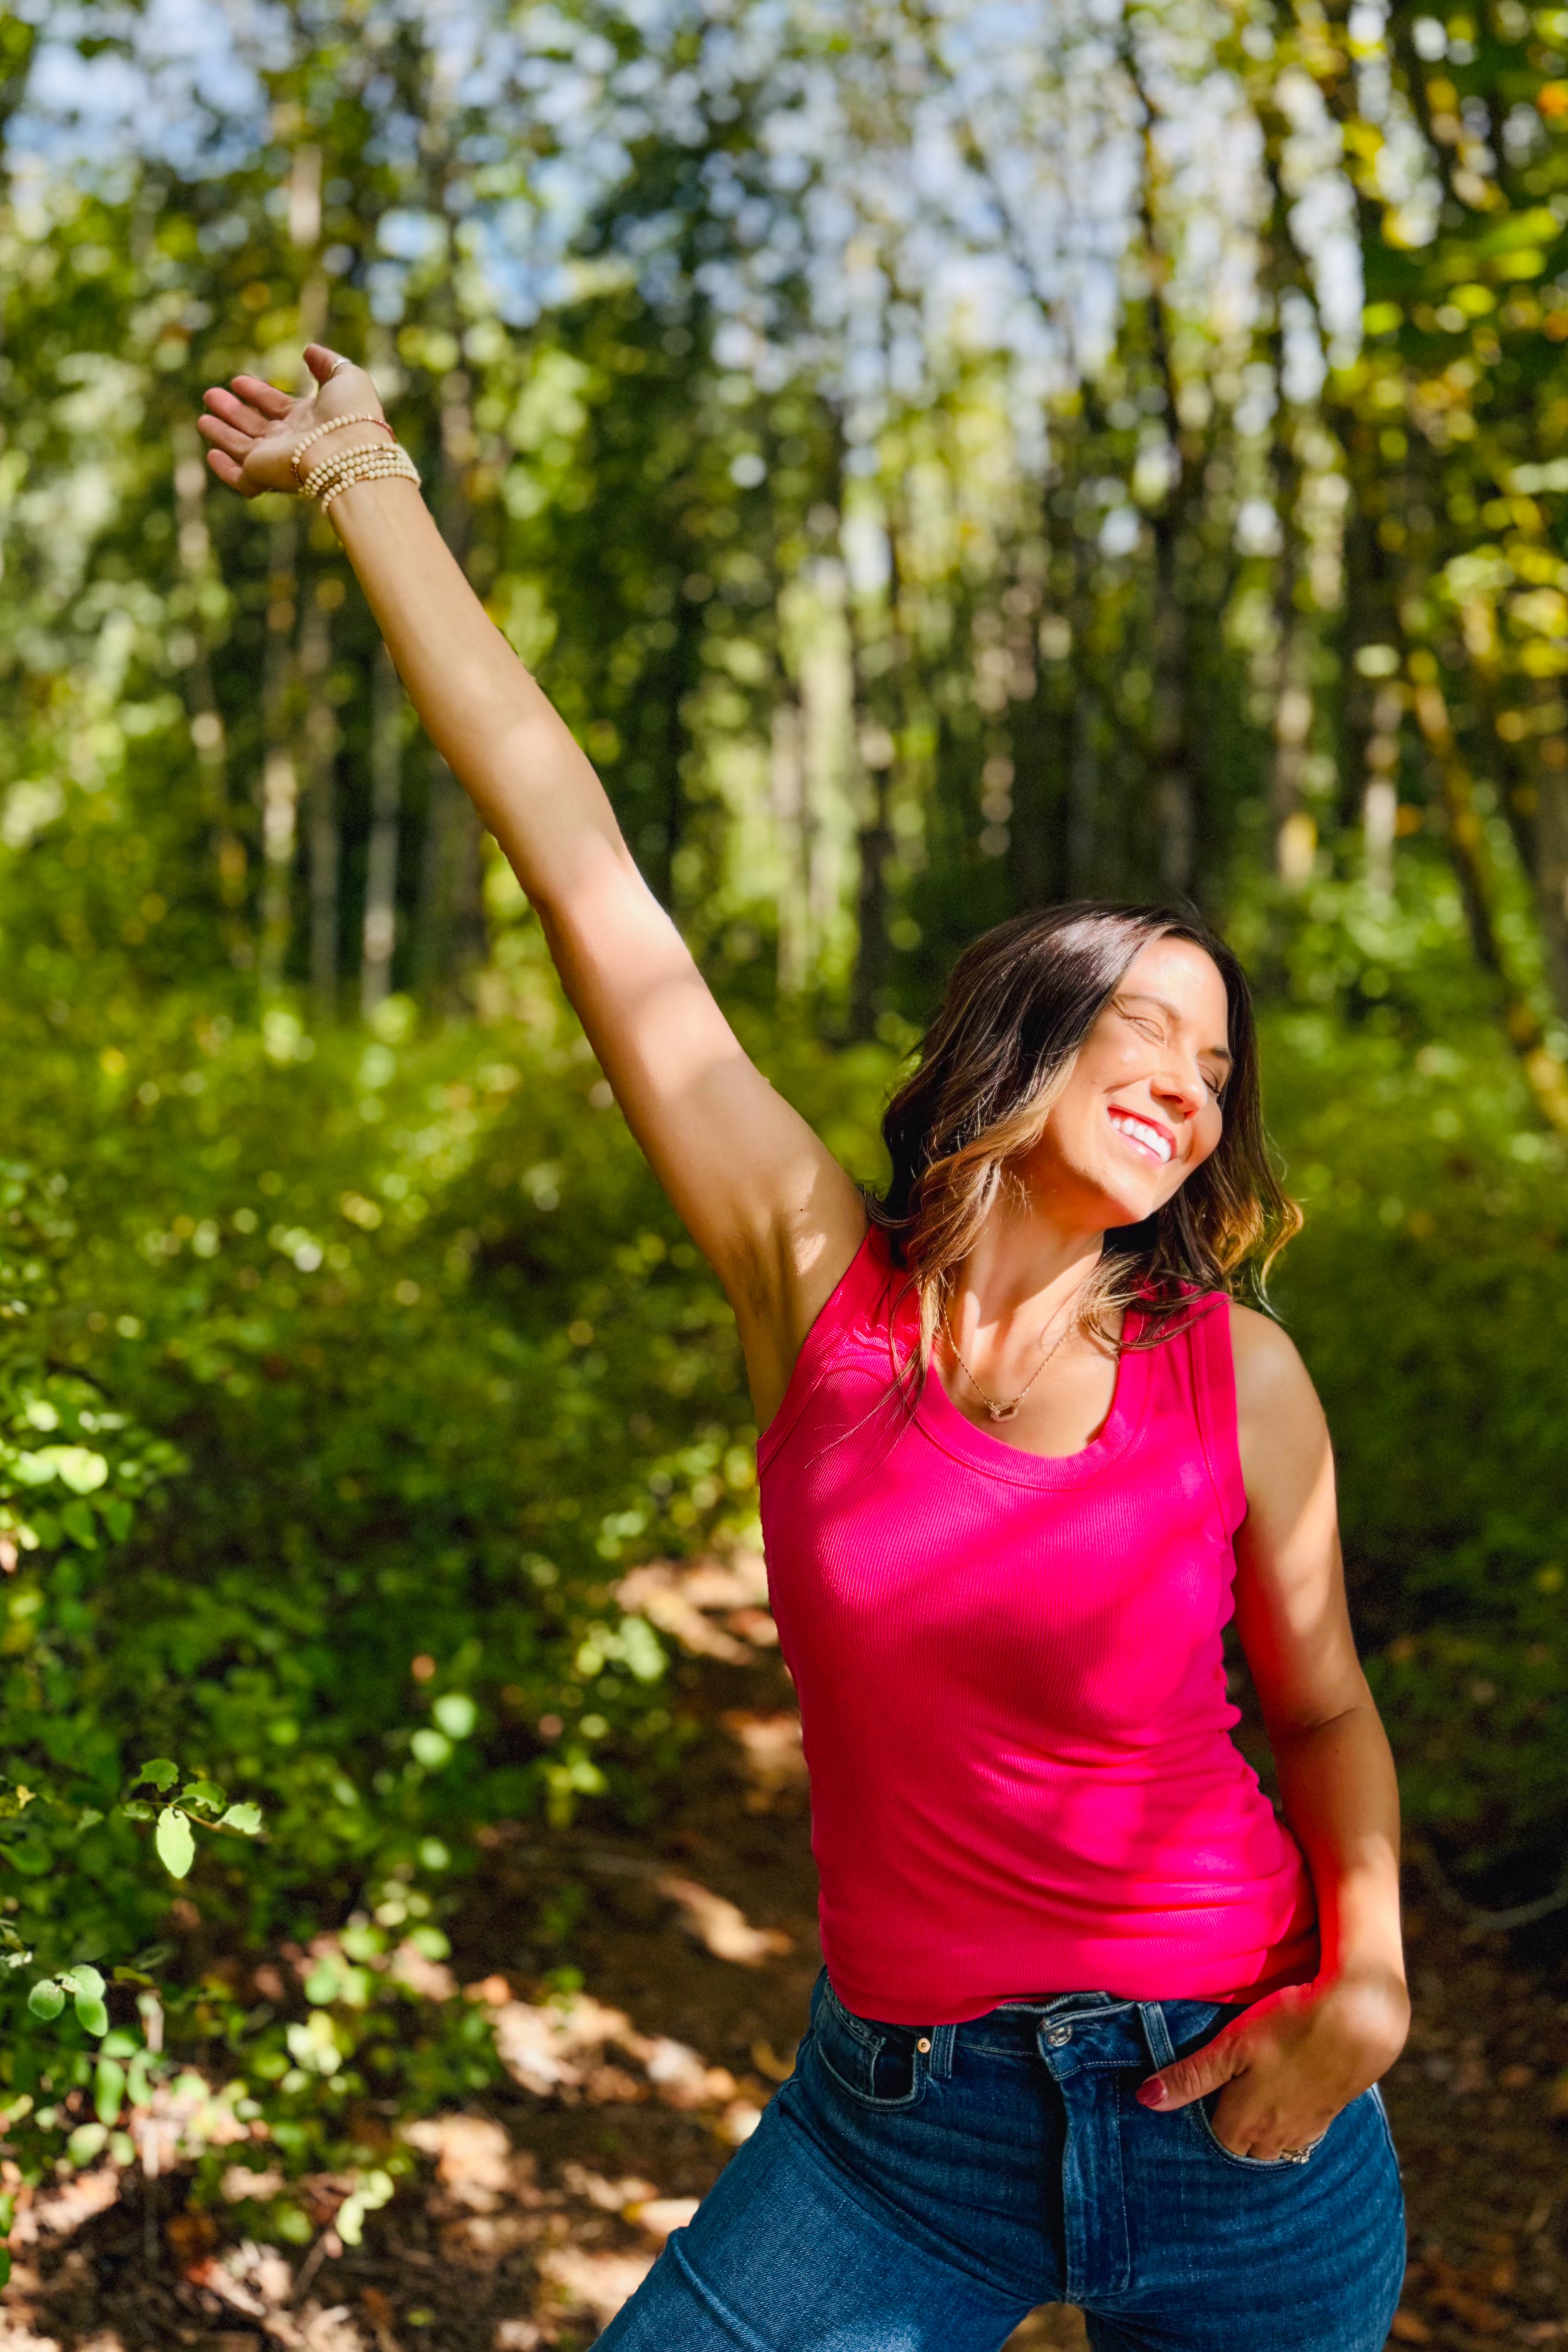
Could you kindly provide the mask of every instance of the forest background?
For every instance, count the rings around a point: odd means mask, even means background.
[[[207,482],[192,422],[205,385],[244,367],[291,383],[310,335],[366,359],[473,584],[595,759],[639,858],[760,1059],[864,1177],[877,1176],[879,1109],[961,942],[1016,908],[1077,893],[1192,898],[1242,949],[1263,998],[1271,1128],[1308,1222],[1274,1286],[1334,1425],[1356,1620],[1420,1838],[1472,1903],[1542,1907],[1565,1873],[1568,1717],[1568,10],[1195,0],[638,0],[626,6],[82,0],[0,12],[0,911],[4,1297],[0,1297],[0,1885],[6,1960],[0,2096],[19,2170],[145,2157],[150,2116],[210,2170],[237,2129],[268,2173],[249,2225],[308,2237],[283,2179],[328,2163],[374,2205],[397,2162],[355,2137],[365,2085],[404,2115],[485,2083],[496,2063],[482,2009],[419,1995],[497,1825],[589,1809],[635,1825],[668,1801],[691,1735],[657,1628],[614,1596],[632,1567],[755,1544],[753,1430],[725,1307],[650,1183],[554,986],[527,907],[408,715],[328,527],[281,499],[243,509]],[[542,1897],[523,1965],[570,1989],[574,1893]],[[237,1969],[285,1944],[320,1955],[299,1994],[255,2007]]]

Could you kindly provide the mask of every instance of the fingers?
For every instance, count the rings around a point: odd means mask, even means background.
[[[1141,2084],[1136,2094],[1140,2105],[1164,2113],[1191,2104],[1225,2085],[1246,2067],[1237,2036],[1223,2033],[1203,2050],[1187,2058],[1173,2062]]]
[[[217,447],[210,447],[207,453],[207,463],[216,477],[227,487],[248,496],[243,488],[242,469],[233,457]]]
[[[248,374],[240,374],[232,379],[234,390],[247,403],[270,422],[277,422],[287,416],[293,405],[290,396],[263,380]]]
[[[271,427],[271,420],[226,388],[211,387],[204,395],[205,404],[213,417],[220,418],[225,425],[253,438],[262,437]]]
[[[318,383],[324,383],[340,363],[341,355],[322,344],[311,343],[304,348],[304,356],[307,366]]]
[[[241,465],[253,445],[255,436],[245,428],[226,422],[215,415],[205,415],[197,419],[197,429],[212,449],[220,450]]]

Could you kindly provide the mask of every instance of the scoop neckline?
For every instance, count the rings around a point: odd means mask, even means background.
[[[1125,1451],[1141,1426],[1147,1392],[1150,1350],[1124,1344],[1143,1318],[1137,1309],[1127,1310],[1112,1400],[1105,1421],[1087,1446],[1067,1456],[1038,1455],[1018,1447],[973,1423],[948,1395],[934,1360],[929,1368],[916,1411],[916,1420],[930,1439],[947,1453],[989,1473],[1025,1485],[1050,1486],[1080,1484],[1100,1475]]]

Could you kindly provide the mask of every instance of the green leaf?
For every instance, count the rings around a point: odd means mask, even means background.
[[[194,1836],[185,1816],[174,1807],[165,1807],[159,1816],[154,1840],[158,1853],[172,1875],[177,1879],[184,1879],[192,1866],[195,1851]]]
[[[183,1802],[194,1802],[216,1810],[221,1810],[226,1801],[225,1790],[210,1780],[197,1780],[187,1784],[181,1793]]]
[[[258,1835],[262,1826],[262,1813],[259,1805],[249,1801],[242,1801],[229,1806],[217,1826],[234,1830],[248,1836]]]
[[[84,2167],[101,2152],[108,2140],[108,2128],[99,2122],[79,2126],[70,2135],[66,2144],[72,2163]]]
[[[105,1990],[105,1979],[100,1971],[90,1964],[78,1962],[60,1979],[67,1990],[76,1993],[83,1993],[93,1999],[101,1999]]]
[[[0,2287],[6,2285],[10,2280],[12,2266],[12,2258],[9,2251],[0,2248]]]
[[[442,1731],[454,1740],[465,1738],[473,1731],[478,1717],[474,1701],[465,1694],[454,1692],[444,1695],[436,1701],[432,1712]]]
[[[74,2000],[75,2012],[78,2020],[85,2031],[96,2036],[102,2036],[109,2029],[109,2015],[102,2000],[79,1991]]]
[[[37,2018],[47,2021],[59,2016],[65,2006],[65,1992],[55,1979],[46,1979],[34,1985],[28,1996],[27,2009]]]
[[[53,1449],[57,1475],[77,1496],[87,1496],[105,1484],[109,1475],[109,1466],[105,1457],[87,1448],[79,1446],[65,1446]],[[68,1506],[62,1517],[68,1517],[72,1507]]]
[[[161,1793],[170,1789],[180,1777],[178,1765],[170,1759],[159,1758],[143,1764],[132,1784],[133,1787],[142,1781],[150,1781]]]
[[[126,2069],[116,2058],[100,2056],[97,2066],[95,2084],[95,2111],[100,2122],[108,2127],[113,2126],[119,2116],[126,2088]]]
[[[64,1505],[59,1515],[61,1526],[71,1540],[82,1549],[90,1550],[98,1549],[97,1527],[91,1508],[84,1501],[73,1500]]]
[[[121,1808],[121,1811],[130,1818],[143,1821],[153,1819],[154,1810],[151,1804],[138,1800],[127,1800]]]

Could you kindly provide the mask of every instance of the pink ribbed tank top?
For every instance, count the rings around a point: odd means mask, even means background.
[[[963,2021],[1007,2000],[1092,1989],[1137,1999],[1246,1999],[1313,1975],[1319,1961],[1313,1895],[1301,1852],[1229,1736],[1239,1714],[1226,1696],[1221,1632],[1233,1612],[1234,1536],[1244,1516],[1227,1300],[1205,1299],[1174,1336],[1150,1349],[1123,1348],[1110,1415],[1087,1449],[1059,1460],[1026,1454],[971,1424],[931,1371],[912,1416],[889,1386],[917,1332],[913,1297],[873,1230],[808,1335],[783,1402],[758,1448],[772,1603],[801,1705],[826,1965],[837,1995],[857,2014],[910,2025]]]

